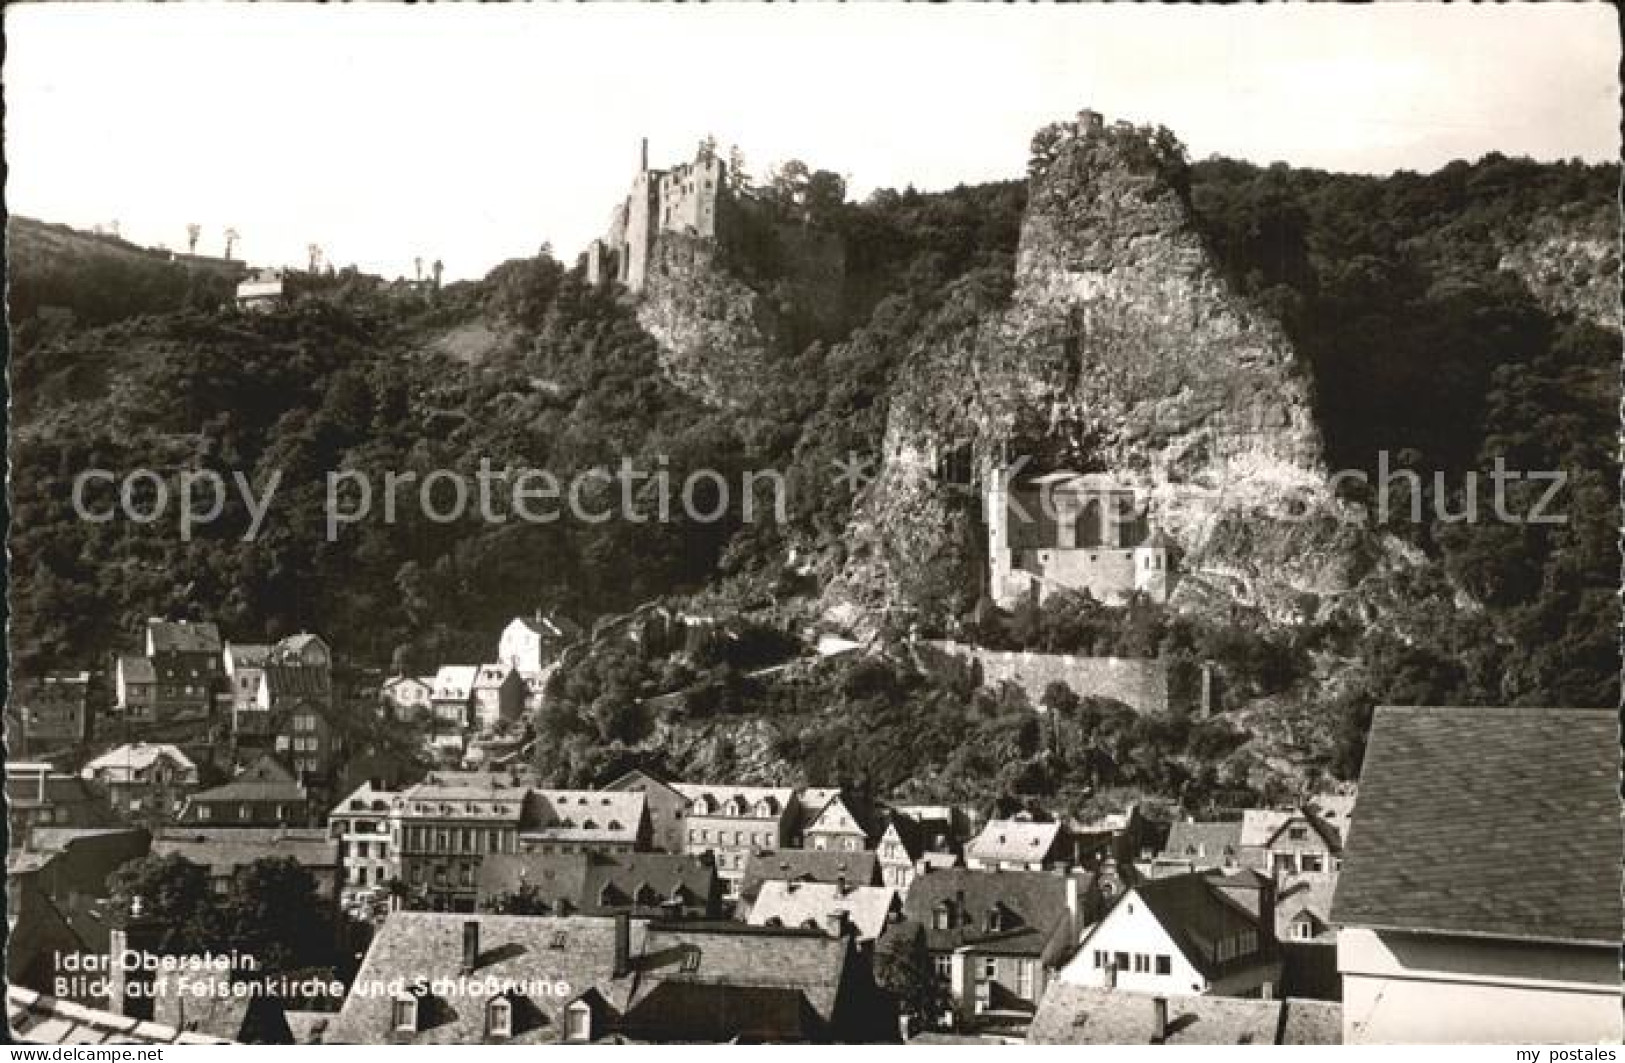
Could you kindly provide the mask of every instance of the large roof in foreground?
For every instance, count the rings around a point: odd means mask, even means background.
[[[1621,901],[1621,869],[1625,854],[1621,815],[1619,720],[1616,710],[1440,707],[1380,707],[1375,714],[1361,776],[1358,830],[1351,834],[1331,915],[1337,925],[1517,939],[1618,945],[1625,919]]]

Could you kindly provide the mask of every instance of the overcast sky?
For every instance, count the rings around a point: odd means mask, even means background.
[[[756,173],[790,156],[846,174],[856,195],[883,186],[929,189],[1022,175],[1032,131],[1088,105],[1115,119],[1167,124],[1198,158],[1213,154],[1353,171],[1426,170],[1493,150],[1545,159],[1618,157],[1615,15],[1604,4],[1487,6],[1014,7],[994,6],[572,6],[194,5],[7,5],[5,81],[9,208],[21,214],[87,227],[116,219],[129,239],[184,248],[186,222],[205,227],[199,250],[219,254],[226,226],[241,232],[240,253],[257,264],[302,263],[309,242],[325,246],[331,260],[394,276],[411,272],[413,255],[444,259],[449,278],[477,276],[505,258],[533,254],[544,239],[570,258],[598,233],[635,167],[638,138],[648,135],[656,167],[686,156],[707,131],[742,148]]]

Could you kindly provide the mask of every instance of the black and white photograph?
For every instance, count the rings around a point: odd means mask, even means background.
[[[1110,1061],[1134,1046],[1434,1046],[1450,1060],[1607,1063],[1625,1038],[1625,808],[1621,801],[1621,31],[1612,4],[343,4],[40,2],[4,9],[6,383],[6,1058],[147,1061],[225,1046],[696,1045],[1091,1046]]]

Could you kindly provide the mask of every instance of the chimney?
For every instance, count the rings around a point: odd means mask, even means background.
[[[1168,1001],[1166,997],[1158,996],[1151,999],[1152,1011],[1151,1041],[1155,1044],[1160,1044],[1165,1042],[1168,1032]]]
[[[840,938],[845,936],[848,925],[848,914],[846,909],[838,908],[826,914],[825,919],[825,931],[831,937]]]
[[[644,137],[641,141],[640,156],[640,164],[639,173],[646,173],[648,170],[648,138]]]
[[[1260,891],[1259,904],[1259,940],[1261,945],[1273,945],[1275,941],[1275,913],[1277,902],[1277,887],[1273,875],[1265,878]]]
[[[1083,923],[1079,893],[1079,879],[1074,875],[1068,874],[1065,878],[1066,904],[1070,921],[1070,941],[1076,942],[1082,929]]]
[[[630,915],[623,911],[614,915],[614,948],[612,976],[618,978],[626,976],[630,971]]]
[[[478,920],[468,920],[463,923],[463,955],[461,971],[465,975],[471,973],[477,968],[480,951],[480,925]]]
[[[148,959],[149,947],[152,942],[152,924],[143,911],[143,899],[138,896],[132,897],[129,911],[120,925],[109,929],[109,950],[112,967],[108,981],[109,1010],[126,1017],[151,1020],[154,1013],[154,974],[144,961]]]

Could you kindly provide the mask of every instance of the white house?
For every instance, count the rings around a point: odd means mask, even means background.
[[[435,677],[396,676],[388,679],[381,685],[380,702],[395,719],[407,719],[427,716],[431,710]]]
[[[1343,985],[1344,1043],[1619,1043],[1622,1037],[1622,993],[1619,953],[1625,910],[1620,900],[1624,857],[1619,790],[1619,721],[1617,711],[1522,708],[1381,707],[1375,714],[1361,773],[1358,828],[1349,839],[1330,917],[1338,928],[1337,959]]]
[[[579,635],[579,630],[574,624],[560,617],[548,616],[539,612],[531,617],[516,617],[505,627],[499,639],[497,661],[528,675],[540,674],[552,661],[561,647]]]
[[[1059,981],[1076,985],[1121,989],[1162,996],[1216,995],[1235,996],[1270,996],[1278,988],[1282,961],[1274,938],[1272,882],[1246,870],[1230,873],[1220,871],[1198,872],[1148,880],[1123,892],[1101,920],[1083,934],[1077,955],[1060,971]]]

